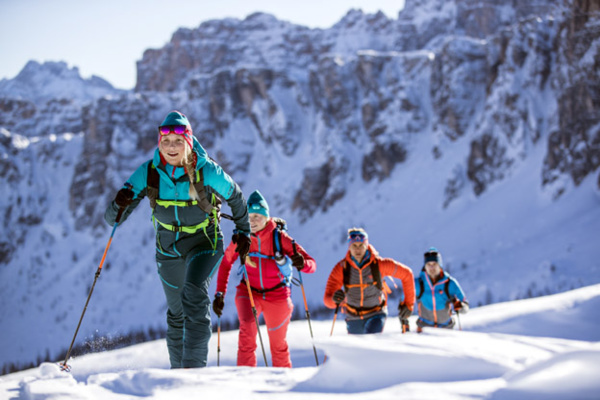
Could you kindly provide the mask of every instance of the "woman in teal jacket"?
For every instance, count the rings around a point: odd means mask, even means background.
[[[125,221],[143,198],[147,196],[153,209],[152,218],[156,232],[156,260],[167,302],[167,342],[171,368],[186,368],[207,366],[208,344],[211,334],[209,284],[223,257],[223,237],[219,224],[221,199],[225,200],[231,208],[236,229],[233,238],[241,255],[247,254],[250,244],[250,231],[246,202],[238,185],[213,161],[193,135],[191,126],[186,116],[177,111],[171,111],[159,127],[159,141],[153,159],[144,163],[133,173],[105,211],[105,219],[110,225],[114,225],[118,212],[122,210],[121,222]]]
[[[416,296],[418,308],[417,331],[421,332],[423,327],[438,327],[452,329],[455,323],[451,313],[453,309],[458,313],[466,313],[469,307],[464,293],[457,281],[441,268],[443,267],[442,257],[438,250],[434,248],[430,248],[424,255],[424,266],[420,274],[415,280],[415,284]]]

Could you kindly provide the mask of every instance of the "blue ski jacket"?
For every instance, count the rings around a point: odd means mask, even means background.
[[[417,301],[419,318],[417,324],[421,326],[430,326],[449,327],[453,326],[452,313],[452,300],[455,296],[459,301],[466,301],[465,295],[462,289],[456,280],[446,272],[442,270],[442,277],[434,284],[427,273],[423,270],[415,280],[415,286]]]

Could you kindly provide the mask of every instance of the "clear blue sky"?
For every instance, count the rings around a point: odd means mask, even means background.
[[[65,61],[71,67],[77,66],[84,78],[97,74],[118,88],[131,89],[135,83],[135,62],[141,59],[144,49],[164,47],[178,27],[196,28],[203,21],[228,17],[243,19],[248,15],[257,11],[267,12],[283,20],[314,28],[327,28],[338,22],[352,7],[371,14],[381,9],[389,18],[397,18],[398,12],[404,7],[404,0],[170,0],[0,0],[0,79],[15,77],[29,60],[44,61]]]

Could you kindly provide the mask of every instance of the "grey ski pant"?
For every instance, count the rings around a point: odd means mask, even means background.
[[[182,257],[170,257],[157,253],[156,257],[159,275],[162,283],[167,303],[167,335],[166,340],[169,353],[171,368],[192,368],[203,367],[207,366],[208,346],[211,335],[211,301],[209,293],[209,288],[212,277],[219,266],[223,256],[223,240],[218,240],[216,250],[211,249],[209,242],[205,247],[199,246],[194,248]]]

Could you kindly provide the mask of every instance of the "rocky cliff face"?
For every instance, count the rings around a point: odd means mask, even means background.
[[[35,266],[92,265],[108,229],[102,219],[105,206],[134,169],[150,156],[156,145],[156,127],[168,111],[179,108],[189,116],[197,138],[245,191],[266,187],[274,214],[280,213],[298,222],[297,233],[313,238],[312,224],[336,207],[351,216],[367,210],[391,188],[397,188],[388,202],[417,210],[420,203],[402,204],[402,196],[438,180],[442,183],[432,215],[451,211],[461,201],[476,201],[525,166],[539,171],[534,184],[556,200],[597,172],[600,164],[600,78],[600,11],[596,2],[580,0],[521,2],[458,0],[409,0],[397,19],[351,11],[331,29],[307,29],[257,12],[242,21],[230,19],[205,22],[195,29],[179,29],[165,47],[146,51],[138,64],[138,80],[134,92],[118,91],[99,79],[83,80],[63,63],[31,64],[14,80],[0,82],[0,184],[11,193],[4,198],[0,246],[2,313],[6,319],[31,312],[26,305],[11,300],[27,297],[16,288],[32,286],[41,297],[58,273],[40,272]],[[147,250],[148,260],[117,248],[114,260],[119,267],[106,284],[127,309],[90,311],[90,319],[118,325],[116,315],[128,315],[128,328],[161,324],[164,314],[161,294],[137,298],[131,290],[121,290],[122,281],[142,292],[152,263],[153,236],[142,228],[148,223],[141,216],[128,232],[136,247]],[[62,337],[73,329],[64,319],[80,306],[68,303],[65,298],[83,291],[86,274],[82,267],[65,275],[68,288],[48,302]],[[474,302],[491,298],[488,290],[478,280],[479,272],[467,276],[481,288],[471,295]],[[355,195],[368,187],[370,202],[358,204]],[[583,283],[566,278],[551,291]],[[517,288],[511,297],[523,296],[531,287]],[[50,311],[42,306],[32,317],[45,315]],[[138,315],[142,306],[153,310],[149,315]],[[55,253],[44,248],[67,248]],[[375,212],[364,220],[380,218]],[[16,272],[25,264],[27,273]],[[595,180],[600,191],[600,175]]]
[[[594,146],[597,131],[590,132],[598,112],[592,100],[597,94],[595,74],[597,30],[594,5],[590,3],[541,1],[529,4],[494,1],[409,1],[397,20],[389,20],[382,14],[367,17],[354,10],[328,31],[307,29],[278,21],[264,14],[255,14],[240,23],[234,20],[210,21],[193,30],[179,30],[165,48],[147,52],[138,64],[139,78],[136,91],[181,89],[194,99],[210,96],[209,119],[213,128],[222,133],[232,125],[228,118],[250,118],[262,140],[282,139],[288,155],[293,154],[296,121],[287,121],[285,127],[272,123],[291,114],[274,99],[273,82],[279,80],[295,107],[304,110],[302,118],[321,121],[344,139],[367,150],[359,168],[364,179],[386,178],[394,165],[403,161],[408,133],[431,130],[453,140],[472,135],[471,154],[465,164],[473,192],[480,195],[492,181],[504,178],[508,169],[526,155],[528,142],[534,143],[547,132],[551,143],[541,184],[554,183],[556,174],[571,173],[575,183],[597,168]],[[331,154],[322,157],[322,164],[311,169],[344,171],[333,147]],[[572,121],[569,110],[574,108],[590,110],[585,123]],[[298,208],[323,209],[323,204],[307,203],[299,193],[294,203]],[[567,134],[569,143],[563,138],[565,126],[578,130],[578,134]],[[318,196],[325,204],[339,197],[340,189],[331,198]],[[367,134],[370,143],[358,143],[357,138]],[[251,108],[256,104],[264,105],[259,115]],[[400,123],[390,126],[389,115]],[[546,102],[544,110],[533,103]],[[433,153],[442,154],[441,148],[433,148]]]
[[[600,36],[600,20],[598,16],[600,5],[596,2],[582,0],[573,2],[566,12],[566,18],[558,23],[558,32],[553,44],[555,64],[551,63],[552,57],[549,53],[547,57],[546,75],[550,77],[552,86],[559,88],[557,102],[557,125],[548,137],[548,150],[544,163],[543,184],[552,184],[565,174],[569,175],[575,185],[580,184],[585,177],[600,166],[600,115],[599,111],[600,101],[600,50],[597,43]],[[558,186],[557,195],[564,191],[564,186]],[[568,68],[555,68],[559,65],[568,65]]]

